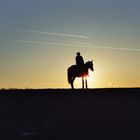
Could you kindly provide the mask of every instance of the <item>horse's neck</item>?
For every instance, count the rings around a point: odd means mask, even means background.
[[[84,65],[85,70],[86,69],[88,69],[88,66],[86,62]]]
[[[86,63],[85,63],[83,67],[83,70],[86,72],[88,72],[88,67]]]

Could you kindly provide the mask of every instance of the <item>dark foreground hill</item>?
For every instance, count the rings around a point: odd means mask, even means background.
[[[140,139],[140,88],[130,88],[124,89],[95,89],[83,90],[57,89],[35,90],[0,90],[0,140],[8,139],[29,140],[60,140],[58,139],[73,140],[81,139],[90,140],[131,140]]]

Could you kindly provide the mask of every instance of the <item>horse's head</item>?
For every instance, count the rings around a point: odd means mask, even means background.
[[[94,71],[93,64],[93,59],[92,61],[88,61],[86,64],[88,68],[92,71]]]

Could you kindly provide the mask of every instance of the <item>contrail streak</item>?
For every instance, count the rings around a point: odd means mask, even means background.
[[[81,38],[88,39],[91,37],[78,35],[68,34],[59,33],[51,32],[45,32],[37,31],[22,29],[12,28],[8,28],[4,27],[0,29],[11,30],[16,31],[20,32],[18,31],[23,32],[33,33],[42,34],[55,35],[59,36],[70,37]]]
[[[26,43],[32,43],[36,44],[49,45],[57,45],[61,46],[59,45],[64,46],[70,46],[68,47],[72,46],[83,47],[85,47],[85,44],[80,43],[82,44],[74,44],[70,43],[72,44],[68,43],[64,43],[52,42],[48,42],[38,41],[24,40],[18,40],[14,39],[16,40],[12,39],[6,39],[0,38],[0,40],[11,42],[15,42]],[[89,44],[86,44],[87,47]]]
[[[94,48],[101,49],[107,49],[116,50],[120,50],[131,51],[135,51],[139,52],[140,50],[140,49],[136,48],[124,48],[110,47],[102,47],[98,46],[100,47],[95,46],[91,46]]]
[[[90,44],[84,44],[86,43],[81,44],[83,43],[79,44],[69,43],[65,43],[51,42],[36,41],[26,40],[18,40],[14,39],[16,40],[12,39],[8,39],[0,38],[0,40],[4,41],[13,42],[28,43],[40,44],[45,45],[58,45],[58,47],[63,46],[69,46],[70,47],[74,46],[88,48],[102,49],[117,50],[131,51],[140,52],[140,49],[136,48],[124,48],[110,47],[105,47],[95,46],[89,43]]]

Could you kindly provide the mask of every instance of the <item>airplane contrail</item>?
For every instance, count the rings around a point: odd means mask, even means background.
[[[73,46],[77,47],[75,46],[80,47],[89,48],[102,49],[117,50],[131,51],[140,52],[140,49],[136,48],[123,48],[111,47],[107,47],[95,46],[89,43],[85,44],[86,43],[81,44],[83,43],[77,44],[73,43],[75,42],[71,43],[65,43],[61,42],[63,43],[58,42],[60,43],[56,42],[47,42],[43,41],[45,42],[41,41],[38,41],[26,40],[8,39],[0,38],[0,40],[4,41],[13,42],[29,43],[39,44],[46,45],[58,45],[58,47],[61,46],[69,46],[69,47]]]
[[[25,40],[9,39],[0,38],[0,40],[4,41],[13,42],[27,43],[41,44],[44,45],[57,45],[61,46],[59,45],[64,46],[72,46],[85,47],[85,45],[88,46],[91,44],[87,44],[83,43],[85,44],[80,43],[80,44],[69,43],[65,43],[61,42],[63,43],[55,42],[47,42],[39,41]]]
[[[16,31],[20,32],[18,31],[23,32],[33,33],[44,34],[55,35],[59,36],[70,37],[81,38],[85,39],[89,39],[91,37],[78,35],[70,34],[57,33],[53,32],[47,32],[37,31],[22,29],[12,28],[8,28],[4,27],[0,29],[11,30]]]
[[[116,47],[105,47],[95,46],[91,46],[98,49],[105,49],[116,50],[120,50],[131,51],[135,51],[139,52],[140,50],[140,49],[136,48],[122,48],[118,47],[120,48]]]

